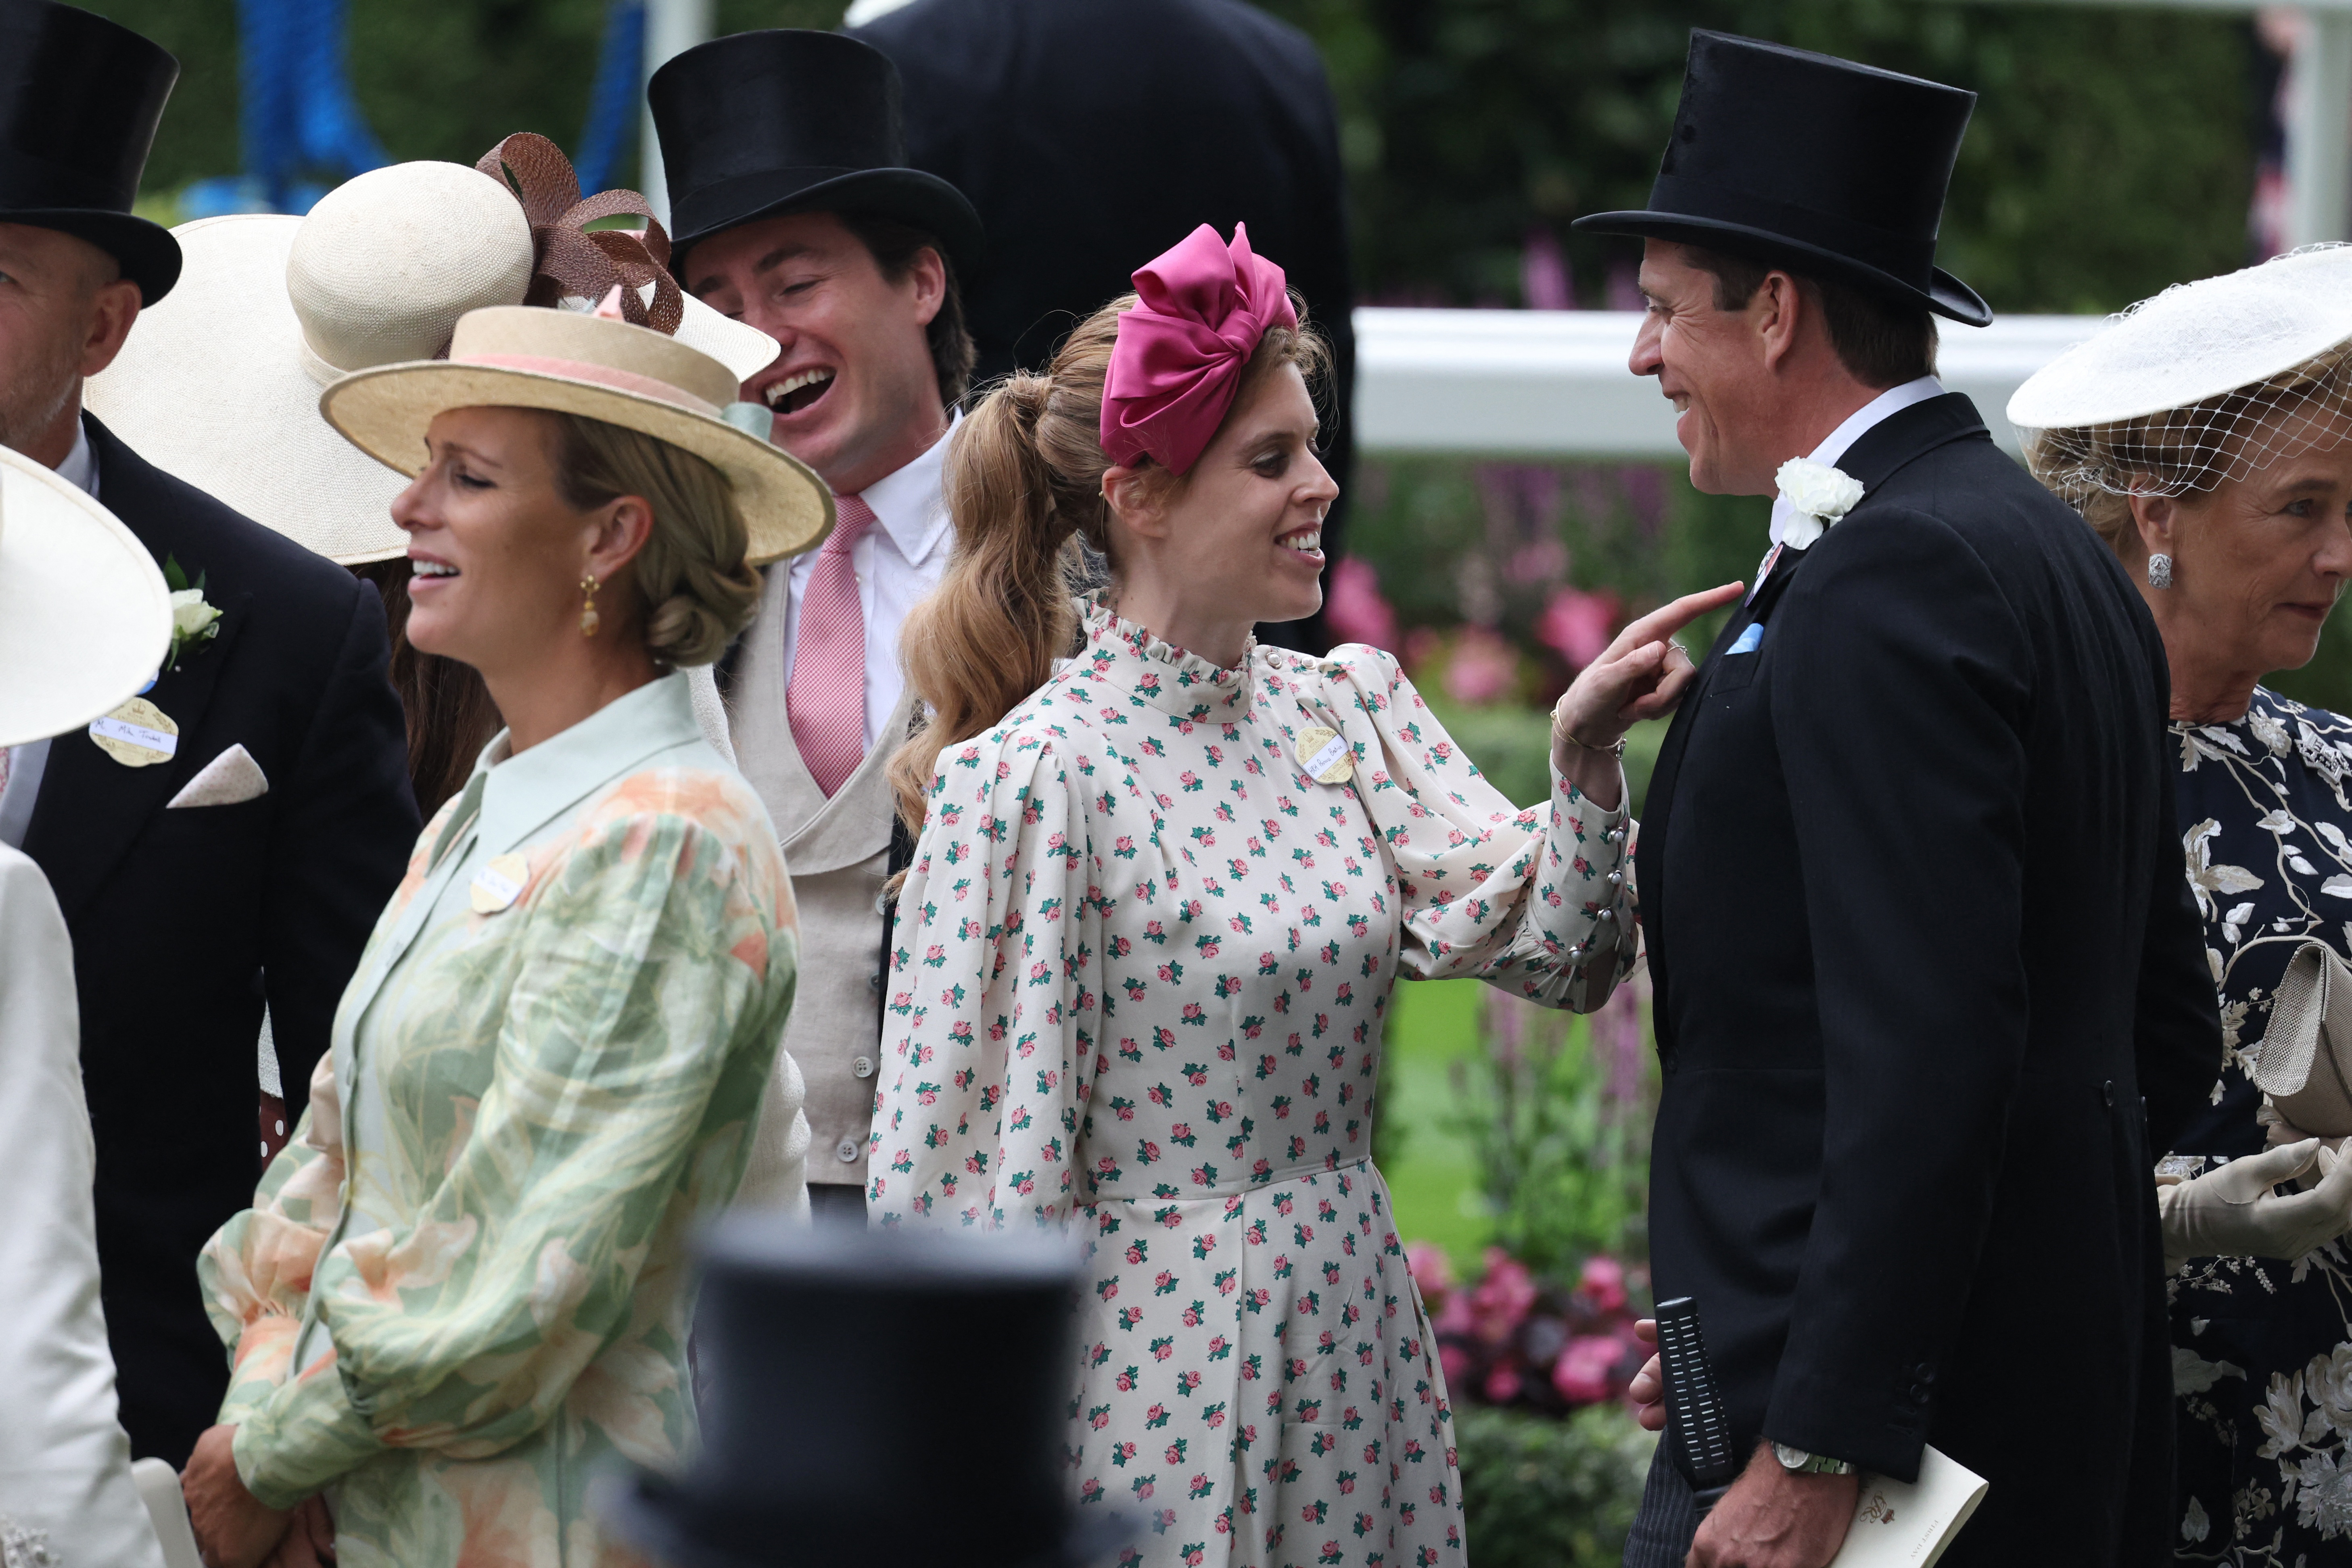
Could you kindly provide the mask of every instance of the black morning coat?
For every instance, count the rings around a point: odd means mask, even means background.
[[[1352,458],[1353,291],[1337,117],[1321,58],[1307,35],[1241,0],[918,0],[853,31],[891,58],[901,73],[908,161],[957,185],[985,225],[987,255],[961,288],[978,353],[975,386],[1018,368],[1041,370],[1073,326],[1131,288],[1130,275],[1206,222],[1229,239],[1237,221],[1246,223],[1254,253],[1279,264],[1334,351],[1333,373],[1320,397],[1322,459],[1344,489],[1326,524],[1326,553],[1339,550]],[[1284,647],[1321,646],[1319,623],[1279,634]]]
[[[2170,1380],[2152,1166],[2215,1082],[2221,1057],[2216,1001],[2175,820],[2167,666],[2152,617],[2092,531],[1994,447],[1969,399],[1948,394],[1900,412],[1862,436],[1838,467],[1865,486],[1864,498],[1809,550],[1783,559],[1726,627],[1667,735],[1650,790],[1636,857],[1664,1082],[1652,1158],[1651,1235],[1657,1296],[1694,1296],[1743,1458],[1761,1436],[1907,1480],[1929,1442],[1991,1483],[1946,1564],[2146,1564],[2166,1560],[2170,1531]]]
[[[228,1359],[200,1303],[195,1257],[220,1225],[251,1205],[260,1169],[255,1047],[268,1002],[290,1117],[301,1112],[339,1002],[374,921],[399,881],[420,826],[408,779],[403,708],[387,678],[388,640],[379,595],[350,574],[150,465],[87,415],[101,501],[162,561],[173,556],[222,613],[217,637],[162,675],[146,698],[181,726],[172,760],[135,769],[114,762],[80,730],[54,739],[23,847],[50,880],[73,939],[80,1013],[82,1066],[96,1147],[96,1217],[103,1307],[132,1452],[183,1466],[226,1392]],[[241,742],[268,781],[268,793],[242,804],[166,810],[166,803],[209,762]]]

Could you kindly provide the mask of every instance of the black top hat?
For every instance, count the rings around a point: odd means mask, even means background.
[[[1076,1357],[1072,1321],[1079,1285],[1076,1248],[1040,1236],[961,1237],[810,1227],[778,1215],[741,1213],[720,1221],[707,1246],[695,1338],[702,1444],[689,1473],[676,1479],[642,1471],[601,1500],[610,1527],[671,1568],[765,1568],[772,1564],[955,1563],[959,1568],[1077,1568],[1123,1543],[1122,1518],[1077,1520],[1062,1461]]]
[[[906,166],[900,76],[888,58],[866,43],[838,33],[779,28],[731,35],[685,51],[662,66],[648,81],[647,99],[660,143],[671,207],[675,269],[696,242],[744,223],[805,210],[869,213],[904,221],[937,237],[956,269],[968,276],[983,249],[983,226],[973,206],[955,186],[933,174]]]
[[[1918,304],[1969,325],[1986,325],[1992,312],[1974,290],[1933,265],[1937,232],[1948,186],[1976,96],[1971,92],[1806,51],[1706,30],[1694,30],[1673,132],[1645,210],[1601,213],[1575,220],[1576,230],[1639,235],[1690,243],[1845,279]]]
[[[142,36],[101,16],[48,0],[0,0],[0,221],[71,233],[112,255],[151,306],[171,289],[182,268],[179,246],[167,229],[130,213],[163,109],[179,71],[175,58]]]

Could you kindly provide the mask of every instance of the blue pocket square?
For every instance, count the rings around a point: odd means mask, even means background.
[[[1752,623],[1742,631],[1735,641],[1726,651],[1725,658],[1754,653],[1759,649],[1763,639],[1765,627],[1762,622]]]

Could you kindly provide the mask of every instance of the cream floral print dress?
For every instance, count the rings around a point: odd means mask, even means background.
[[[2336,1240],[2296,1259],[2198,1258],[2169,1280],[2178,1443],[2176,1561],[2251,1568],[2313,1568],[2352,1561],[2352,1242]],[[2210,1108],[2185,1133],[2165,1166],[2185,1176],[2264,1147],[2261,1093],[2251,1079],[2287,959],[2307,939],[2352,954],[2352,721],[2256,688],[2247,715],[2228,723],[2172,725],[2181,770],[2177,796],[2189,880],[2204,920],[2208,956],[2219,991],[2225,1055]]]
[[[323,1488],[336,1524],[340,1568],[587,1568],[635,1560],[589,1521],[585,1484],[617,1459],[674,1468],[694,1429],[686,1359],[688,1237],[735,1194],[793,988],[796,946],[790,889],[770,821],[755,795],[700,737],[683,674],[660,679],[516,757],[496,738],[465,791],[436,815],[363,953],[294,1139],[267,1170],[255,1205],[216,1234],[198,1266],[209,1310],[236,1363],[221,1421],[237,1425],[235,1461],[257,1500],[282,1508]]]
[[[1452,1419],[1427,1321],[1404,1266],[1385,1187],[1369,1159],[1382,1024],[1395,977],[1477,976],[1550,1005],[1597,1005],[1631,959],[1622,821],[1558,783],[1548,804],[1519,812],[1455,749],[1388,655],[1356,645],[1322,660],[1261,647],[1231,671],[1171,647],[1090,602],[1084,651],[992,732],[942,752],[916,859],[901,898],[888,1000],[896,1061],[878,1095],[870,1194],[878,1222],[1069,1227],[1091,1258],[1070,1385],[1067,1465],[1083,1511],[1124,1512],[1134,1540],[1120,1561],[1161,1564],[1347,1564],[1409,1568],[1465,1562]],[[1320,784],[1300,765],[1301,731],[1338,731],[1352,778]]]

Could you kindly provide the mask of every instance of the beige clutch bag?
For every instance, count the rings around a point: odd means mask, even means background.
[[[2336,1138],[2352,1135],[2352,970],[2332,948],[2318,941],[2306,941],[2294,952],[2277,991],[2252,1079],[2284,1119],[2304,1135]]]

